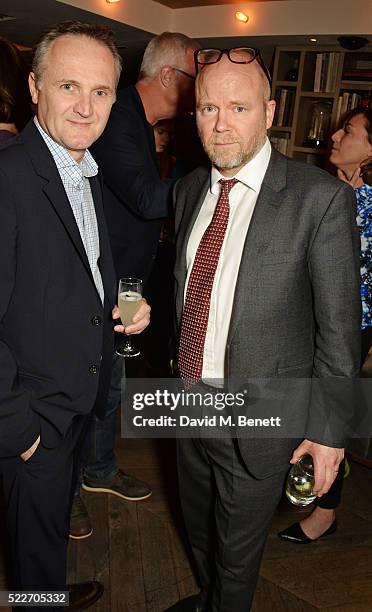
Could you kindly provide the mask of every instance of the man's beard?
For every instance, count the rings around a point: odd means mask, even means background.
[[[203,143],[203,146],[206,153],[214,166],[220,170],[239,168],[243,166],[255,157],[264,144],[266,137],[266,125],[264,128],[256,132],[249,142],[245,142],[240,140],[232,140],[231,136],[223,138],[223,137],[218,138],[215,134],[207,143]],[[225,154],[216,152],[215,147],[216,144],[223,144],[224,142],[238,144],[240,149],[236,153],[226,152]]]

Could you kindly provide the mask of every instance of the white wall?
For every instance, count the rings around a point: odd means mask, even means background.
[[[372,34],[372,0],[286,0],[279,2],[266,1],[256,2],[252,1],[233,4],[173,10],[151,0],[122,0],[118,3],[110,5],[104,0],[57,0],[125,23],[157,34],[165,30],[180,31],[192,37],[198,37],[249,36],[259,36],[305,34]],[[247,24],[238,23],[234,18],[236,10],[242,10],[251,17]]]
[[[194,37],[242,36],[246,33],[249,36],[304,34],[365,34],[372,33],[372,0],[289,0],[281,2],[253,2],[186,9],[174,10],[172,16],[172,29],[176,31],[181,28],[184,33]],[[245,11],[250,17],[248,24],[243,24],[234,19],[234,15],[237,10]]]
[[[171,28],[171,22],[172,10],[152,0],[121,0],[119,3],[109,4],[104,0],[57,0],[57,1],[116,20],[137,28],[157,34]]]

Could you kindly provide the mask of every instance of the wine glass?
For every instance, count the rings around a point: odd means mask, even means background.
[[[118,305],[122,324],[125,327],[133,323],[133,317],[139,309],[141,305],[142,293],[142,279],[128,277],[119,280],[118,297]],[[125,357],[135,357],[140,355],[140,349],[133,347],[131,336],[126,336],[124,343],[116,349],[116,353],[120,356]]]
[[[311,455],[307,454],[301,457],[291,468],[288,475],[286,485],[286,496],[292,504],[303,507],[308,505],[314,501],[317,496],[313,491],[314,483],[314,472],[313,461]]]

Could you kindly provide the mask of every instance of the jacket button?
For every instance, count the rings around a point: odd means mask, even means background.
[[[89,368],[89,372],[94,375],[98,373],[98,367],[95,365],[91,365]]]
[[[91,320],[91,324],[98,327],[99,326],[102,324],[102,318],[98,316],[94,316]]]

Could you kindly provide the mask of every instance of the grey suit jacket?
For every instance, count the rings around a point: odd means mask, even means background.
[[[358,374],[360,355],[359,236],[356,224],[356,204],[353,189],[318,168],[290,160],[273,150],[246,237],[236,287],[225,358],[228,384],[234,390],[234,380],[258,379],[303,378],[314,386],[314,379],[341,381],[353,379]],[[189,237],[210,184],[210,173],[208,168],[199,168],[178,183],[175,192],[177,254],[175,271],[177,328],[179,332],[182,314],[186,273],[186,250]],[[240,451],[248,469],[257,477],[264,477],[284,468],[299,440],[293,439],[239,439]],[[311,412],[317,418],[329,404],[329,390],[317,385],[303,419],[303,436],[335,448],[345,444],[342,428],[342,416],[338,428],[319,428],[319,423],[311,422]],[[307,388],[304,396],[311,396]]]

